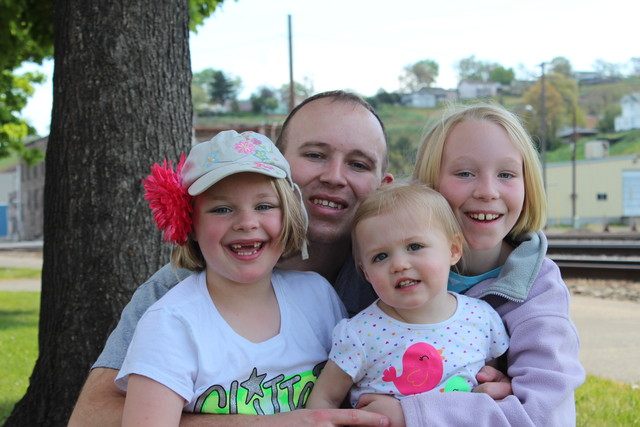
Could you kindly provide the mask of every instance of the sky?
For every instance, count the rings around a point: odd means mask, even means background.
[[[515,70],[517,78],[538,78],[541,64],[559,56],[568,58],[575,71],[590,71],[597,58],[616,64],[627,64],[631,57],[640,56],[637,46],[637,18],[640,6],[629,0],[487,0],[480,2],[473,0],[396,0],[392,2],[379,0],[226,0],[190,38],[192,69],[195,73],[211,67],[241,78],[243,84],[240,99],[246,99],[261,85],[279,88],[289,81],[289,43],[288,16],[291,16],[291,32],[294,81],[311,82],[316,92],[335,89],[352,90],[364,96],[372,96],[380,89],[391,92],[399,89],[398,79],[404,67],[424,59],[434,59],[439,65],[439,76],[434,86],[448,89],[457,87],[456,62],[474,55],[477,60],[494,62]],[[53,61],[47,61],[43,66],[27,65],[18,71],[40,70],[49,76],[47,83],[38,86],[22,115],[43,135],[48,134],[51,110]]]

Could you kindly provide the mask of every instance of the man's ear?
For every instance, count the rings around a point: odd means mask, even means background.
[[[451,254],[450,265],[455,265],[459,261],[462,256],[463,247],[464,243],[464,239],[463,236],[458,234],[452,239],[450,248]]]

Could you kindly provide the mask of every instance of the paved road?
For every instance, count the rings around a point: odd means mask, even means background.
[[[608,300],[576,295],[572,297],[571,314],[580,334],[581,344],[581,351],[580,358],[588,374],[633,384],[640,387],[640,365],[638,357],[640,350],[640,304],[636,302]]]
[[[635,302],[609,300],[577,295],[572,297],[571,313],[581,338],[581,361],[589,374],[633,384],[640,386],[640,364],[637,356],[640,350],[640,304]],[[0,253],[0,267],[14,267],[41,268],[42,259],[35,254],[28,253]],[[0,290],[15,291],[40,291],[40,280],[0,280]]]

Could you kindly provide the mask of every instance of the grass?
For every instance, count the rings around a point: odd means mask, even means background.
[[[0,292],[0,355],[0,388],[3,392],[0,398],[0,425],[4,424],[13,407],[26,391],[31,373],[37,357],[37,339],[40,292]],[[588,376],[585,384],[576,391],[577,426],[625,426],[640,425],[640,390],[628,384]]]
[[[15,279],[41,279],[41,270],[37,269],[19,268],[0,268],[0,280]]]
[[[633,389],[631,385],[590,376],[588,376],[585,384],[576,391],[577,426],[640,426],[640,389]]]
[[[40,292],[0,292],[0,349],[0,391],[0,425],[4,424],[18,400],[23,396],[27,389],[30,376],[38,354],[37,339],[38,331]]]

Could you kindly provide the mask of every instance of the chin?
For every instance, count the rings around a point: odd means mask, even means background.
[[[310,242],[315,242],[323,244],[335,244],[350,240],[350,233],[345,233],[340,230],[323,228],[319,229],[310,229],[308,232],[308,238]]]

